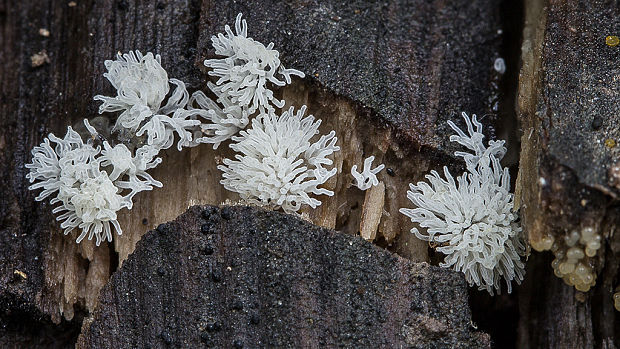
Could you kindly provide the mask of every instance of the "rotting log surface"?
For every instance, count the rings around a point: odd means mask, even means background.
[[[523,64],[519,84],[519,113],[523,127],[522,148],[517,192],[525,232],[535,244],[544,236],[551,236],[561,242],[570,232],[592,226],[603,238],[603,246],[591,262],[597,273],[597,285],[584,295],[553,275],[550,256],[535,252],[528,264],[528,276],[520,294],[519,347],[572,348],[620,348],[620,313],[614,310],[612,295],[616,287],[620,286],[620,209],[618,203],[620,168],[614,170],[620,163],[620,80],[620,48],[608,46],[605,41],[607,35],[617,35],[620,24],[620,3],[616,1],[532,1],[526,3],[527,11],[523,48]]]
[[[111,245],[96,247],[91,243],[74,244],[75,234],[63,236],[47,202],[34,202],[35,193],[28,191],[24,165],[31,160],[30,152],[50,131],[62,137],[68,126],[96,116],[99,103],[91,99],[96,94],[110,95],[115,92],[103,76],[105,59],[113,59],[116,53],[136,49],[162,54],[162,63],[170,76],[183,80],[191,91],[205,86],[207,77],[201,61],[210,56],[209,39],[227,23],[232,24],[237,10],[244,11],[254,38],[275,42],[285,65],[304,71],[309,76],[281,92],[291,104],[307,103],[309,111],[323,120],[322,131],[329,126],[336,131],[343,149],[334,162],[341,173],[328,184],[337,194],[309,215],[316,224],[353,233],[359,230],[364,194],[348,187],[351,180],[347,173],[353,164],[361,165],[363,157],[374,155],[395,175],[380,174],[387,190],[384,205],[372,212],[382,214],[377,240],[415,261],[427,260],[427,246],[407,233],[411,223],[396,211],[407,204],[404,193],[407,182],[419,180],[429,168],[438,168],[450,160],[452,150],[442,147],[448,137],[445,120],[463,110],[482,114],[491,111],[492,82],[497,78],[491,69],[500,43],[498,1],[465,1],[451,4],[443,1],[401,0],[378,4],[373,1],[344,2],[336,1],[249,1],[243,2],[183,0],[167,1],[77,1],[0,1],[0,232],[0,307],[3,322],[17,325],[1,328],[0,345],[15,345],[27,332],[19,326],[44,326],[61,331],[52,336],[66,339],[70,346],[79,328],[82,317],[96,306],[98,293],[113,272],[131,252],[142,235],[161,222],[174,219],[191,204],[217,204],[236,197],[217,184],[221,176],[215,166],[222,156],[232,156],[224,143],[216,153],[206,145],[178,153],[174,150],[163,153],[164,163],[152,172],[165,188],[137,195],[132,213],[118,212],[125,233]],[[41,65],[31,63],[32,55],[46,53]],[[14,314],[33,321],[11,322]],[[74,320],[55,327],[64,318]]]
[[[245,1],[223,0],[204,2],[201,33],[217,33],[241,11],[248,19],[251,37],[265,43],[274,42],[276,48],[285,48],[281,57],[286,67],[301,69],[309,78],[337,94],[344,96],[375,112],[381,122],[394,126],[398,134],[414,146],[447,147],[446,154],[451,157],[454,148],[446,137],[452,133],[445,121],[457,119],[462,111],[483,115],[492,111],[493,81],[493,67],[501,42],[500,1],[337,1],[313,2],[269,0],[265,1]],[[212,55],[210,35],[200,35],[199,50],[207,55]],[[490,116],[482,120],[489,126]]]
[[[0,130],[0,319],[0,347],[47,347],[56,339],[55,346],[74,345],[80,326],[80,312],[93,307],[100,289],[118,263],[118,257],[105,245],[95,250],[92,242],[76,246],[73,236],[64,237],[51,212],[51,204],[34,202],[35,193],[28,191],[24,165],[31,160],[30,149],[41,142],[50,131],[62,136],[68,127],[85,117],[91,118],[96,115],[97,104],[92,99],[95,94],[109,91],[108,83],[103,77],[103,60],[113,58],[118,50],[138,49],[165,53],[163,60],[171,76],[176,77],[195,87],[202,76],[194,64],[195,51],[200,10],[198,1],[177,1],[170,5],[148,1],[137,5],[124,1],[4,1],[0,2]],[[45,52],[48,58],[41,66],[32,65],[31,56]],[[50,324],[60,322],[63,316],[72,319],[76,311],[76,320],[58,327]]]
[[[490,347],[489,337],[473,330],[467,300],[467,290],[463,275],[423,263],[414,263],[377,247],[358,237],[321,228],[289,215],[242,206],[217,208],[194,206],[173,222],[162,224],[144,236],[128,259],[101,292],[100,307],[92,320],[88,320],[78,342],[77,348],[155,347],[165,346],[195,348],[200,347],[334,347],[429,348],[433,347],[476,348]]]

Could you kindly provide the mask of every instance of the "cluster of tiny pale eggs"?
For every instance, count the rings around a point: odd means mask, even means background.
[[[595,285],[596,275],[590,262],[590,258],[595,256],[598,250],[601,246],[601,235],[596,233],[593,227],[583,227],[580,232],[575,230],[566,235],[564,238],[557,241],[551,236],[545,236],[539,241],[532,243],[532,247],[538,251],[551,250],[555,256],[552,265],[556,276],[563,279],[568,285],[573,286],[580,291],[585,292]]]

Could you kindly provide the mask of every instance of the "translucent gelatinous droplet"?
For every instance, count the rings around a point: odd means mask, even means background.
[[[594,250],[598,250],[601,246],[601,243],[599,241],[593,240],[587,243],[587,247],[588,247]]]
[[[579,283],[575,284],[575,288],[579,291],[586,292],[590,289],[590,285],[586,284]]]
[[[594,277],[592,273],[587,273],[582,277],[582,281],[587,284],[589,285],[593,280],[594,282]]]
[[[565,236],[565,242],[567,246],[571,247],[575,245],[579,240],[581,235],[580,235],[578,231],[572,231],[569,235]]]
[[[581,277],[587,273],[589,268],[584,265],[581,263],[579,263],[575,269],[575,274]]]
[[[543,250],[550,250],[554,242],[554,240],[553,236],[546,236],[541,240],[542,244]]]
[[[583,250],[577,247],[572,247],[568,250],[566,255],[568,259],[572,259],[577,260],[584,258],[585,255],[584,254]]]
[[[567,261],[568,262],[564,262],[559,265],[559,269],[562,274],[568,274],[573,272],[575,268],[575,264],[574,263],[570,263]]]

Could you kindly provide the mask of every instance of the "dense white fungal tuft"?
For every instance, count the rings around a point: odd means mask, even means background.
[[[118,194],[119,188],[114,185],[104,171],[98,172],[94,166],[88,173],[88,177],[78,182],[72,187],[61,188],[61,192],[57,199],[62,204],[51,212],[56,213],[61,213],[56,219],[65,221],[60,226],[65,229],[65,234],[77,227],[81,228],[82,232],[77,239],[78,243],[86,237],[90,240],[95,236],[97,245],[106,240],[112,242],[111,224],[120,236],[122,231],[118,222],[116,212],[127,205],[125,198]]]
[[[202,122],[195,118],[206,111],[186,108],[189,101],[189,95],[183,82],[175,79],[168,80],[168,75],[161,65],[161,58],[150,53],[143,55],[137,50],[104,62],[108,72],[103,74],[117,90],[116,97],[95,96],[95,100],[101,100],[100,112],[121,112],[110,131],[119,131],[124,139],[117,143],[106,140],[85,120],[85,127],[91,135],[85,143],[79,134],[69,127],[66,135],[62,140],[50,134],[41,145],[32,149],[33,161],[25,166],[31,170],[27,177],[33,183],[29,189],[44,189],[36,199],[40,201],[51,195],[56,194],[51,203],[60,205],[53,210],[66,234],[77,227],[81,229],[77,242],[95,237],[97,246],[103,241],[112,241],[112,227],[120,235],[122,231],[115,214],[122,208],[132,209],[134,196],[139,192],[163,186],[160,182],[152,178],[146,171],[161,163],[159,152],[172,146],[177,135],[177,148],[197,145],[192,136]],[[170,82],[177,87],[171,94]]]
[[[492,294],[495,288],[500,293],[500,279],[505,279],[509,294],[511,290],[511,281],[522,282],[524,273],[524,265],[520,258],[525,252],[525,248],[519,236],[521,229],[517,221],[517,215],[513,210],[513,196],[510,192],[510,180],[508,169],[501,167],[500,160],[506,152],[503,141],[489,141],[488,146],[484,146],[483,141],[482,126],[477,120],[474,114],[471,120],[464,112],[462,117],[466,120],[468,134],[466,134],[452,122],[448,122],[457,134],[450,137],[451,141],[458,142],[470,151],[454,153],[465,160],[467,171],[455,180],[444,166],[444,179],[435,170],[426,176],[427,182],[421,181],[415,185],[411,184],[407,196],[416,208],[403,208],[399,211],[409,217],[425,229],[424,233],[413,227],[412,231],[418,238],[436,243],[438,251],[447,255],[441,267],[450,267],[465,274],[466,279],[470,285],[476,285]]]
[[[196,145],[192,140],[194,130],[201,122],[193,119],[196,113],[185,109],[189,100],[189,95],[183,82],[176,79],[168,79],[168,75],[161,65],[161,59],[159,55],[154,55],[150,52],[144,55],[139,51],[131,51],[126,54],[118,54],[117,60],[108,60],[104,62],[108,72],[103,74],[117,90],[117,97],[111,97],[98,95],[93,98],[104,102],[99,109],[99,113],[122,111],[116,120],[112,131],[125,131],[132,135],[147,136],[148,144],[161,150],[169,148],[173,144],[175,132],[180,138],[177,147],[179,151],[184,147]],[[176,86],[173,92],[168,96],[171,89],[170,83]],[[167,104],[162,106],[165,99]]]
[[[114,181],[114,185],[121,189],[126,189],[130,191],[126,196],[127,208],[131,209],[133,205],[133,198],[137,193],[147,190],[151,190],[155,187],[162,187],[162,183],[154,179],[146,171],[157,166],[161,162],[161,158],[156,158],[157,150],[147,145],[138,149],[134,157],[125,145],[121,144],[111,147],[108,142],[104,142],[104,147],[98,160],[102,168],[106,169],[109,174],[110,180]]]
[[[57,218],[66,234],[75,228],[79,227],[83,230],[76,241],[80,242],[86,235],[90,239],[96,235],[97,244],[108,237],[111,241],[110,224],[116,227],[120,234],[120,228],[116,219],[116,212],[126,205],[126,201],[117,194],[118,190],[111,182],[106,173],[101,171],[97,157],[100,152],[100,147],[94,147],[89,143],[84,143],[79,134],[69,127],[66,135],[62,139],[50,134],[40,146],[34,147],[32,151],[33,159],[32,163],[25,165],[31,171],[25,176],[32,184],[28,189],[35,190],[41,188],[45,189],[35,199],[40,202],[47,197],[57,194],[49,201],[53,204],[60,203],[52,212],[61,214]],[[86,120],[87,129],[92,129]]]
[[[99,113],[122,111],[117,120],[114,129],[126,128],[134,132],[138,129],[142,121],[159,111],[161,104],[170,90],[167,72],[162,68],[160,56],[149,53],[142,55],[140,51],[132,51],[123,55],[119,52],[116,60],[106,60],[104,63],[108,72],[103,74],[117,91],[117,97],[110,97],[98,95],[93,98],[104,102],[99,109]]]
[[[197,104],[199,108],[197,114],[209,122],[200,125],[202,136],[195,139],[196,143],[206,143],[213,144],[213,148],[217,149],[220,143],[229,139],[247,126],[249,122],[248,110],[232,103],[227,96],[220,97],[219,101],[222,105],[222,107],[210,99],[201,91],[197,91],[192,96],[190,100],[190,106]]]
[[[56,195],[50,200],[51,204],[61,204],[51,212],[58,214],[57,220],[62,221],[61,227],[66,235],[77,227],[82,230],[77,239],[78,243],[85,238],[90,240],[95,237],[97,246],[103,241],[112,241],[112,226],[120,236],[122,230],[117,220],[117,212],[123,208],[131,209],[133,196],[139,192],[163,185],[145,172],[160,163],[161,159],[155,158],[156,152],[147,146],[140,148],[134,157],[125,145],[119,144],[113,147],[105,140],[102,148],[92,144],[98,135],[88,121],[83,120],[92,137],[85,143],[77,132],[70,127],[62,140],[51,133],[43,142],[32,150],[33,161],[25,166],[31,171],[26,176],[32,184],[29,190],[44,189],[35,199],[39,202],[49,196]]]
[[[220,34],[212,38],[216,54],[223,58],[206,60],[205,65],[213,69],[209,74],[219,78],[217,82],[207,84],[216,97],[214,102],[199,90],[190,96],[183,81],[169,78],[159,55],[134,51],[124,54],[119,53],[115,60],[104,61],[107,71],[104,75],[117,91],[113,97],[98,95],[93,99],[102,101],[99,113],[118,113],[111,128],[103,121],[101,134],[85,120],[85,126],[90,135],[85,142],[70,126],[63,140],[51,134],[40,145],[32,150],[33,162],[27,165],[32,190],[43,189],[36,199],[40,201],[51,196],[51,204],[60,204],[53,210],[66,234],[76,228],[82,229],[76,241],[96,238],[97,246],[103,241],[112,241],[112,230],[123,233],[117,221],[117,212],[123,208],[132,209],[135,194],[163,185],[146,172],[163,162],[157,155],[175,143],[178,149],[208,142],[215,148],[222,142],[232,138],[235,143],[230,146],[240,153],[236,160],[224,160],[224,185],[251,201],[282,207],[287,212],[296,212],[303,203],[315,207],[321,203],[308,195],[334,195],[331,191],[318,187],[335,174],[336,169],[327,169],[333,161],[326,157],[338,150],[333,131],[310,144],[321,123],[310,116],[304,118],[305,106],[294,115],[292,108],[277,117],[274,107],[283,108],[284,102],[275,98],[271,87],[291,83],[291,76],[305,76],[302,72],[282,67],[277,51],[247,37],[247,25],[239,13],[235,26],[236,34],[226,25],[226,35]],[[254,118],[251,130],[234,137],[249,124],[250,118]],[[110,134],[116,135],[116,139],[106,138]]]
[[[370,156],[364,160],[364,167],[361,173],[357,171],[357,165],[353,165],[351,169],[351,173],[355,180],[355,186],[362,190],[366,190],[373,186],[378,185],[379,182],[376,176],[385,166],[382,164],[373,169],[372,168],[372,163],[376,157]]]
[[[223,56],[223,58],[208,59],[204,61],[205,66],[213,69],[208,74],[219,78],[215,84],[209,82],[209,88],[220,97],[226,96],[231,103],[243,108],[248,108],[248,113],[252,114],[259,108],[274,110],[272,104],[279,108],[284,107],[284,101],[276,99],[269,85],[283,86],[290,83],[292,74],[304,78],[303,72],[293,69],[286,69],[281,65],[278,51],[273,49],[273,42],[265,47],[263,44],[248,37],[246,20],[242,20],[242,14],[238,13],[235,24],[235,32],[226,24],[225,29],[226,35],[220,34],[212,36],[212,42],[216,55]]]
[[[246,22],[240,13],[236,19],[234,33],[229,26],[225,26],[225,33],[211,37],[215,54],[222,57],[204,60],[204,65],[212,69],[208,74],[219,78],[215,83],[208,83],[208,87],[216,97],[215,102],[200,91],[194,93],[189,102],[189,110],[203,110],[196,115],[207,121],[200,125],[202,135],[194,140],[199,143],[211,143],[215,150],[224,140],[233,139],[230,147],[238,153],[234,160],[226,159],[218,168],[224,172],[222,183],[226,189],[239,193],[241,198],[251,203],[280,207],[286,212],[297,212],[303,203],[316,208],[321,202],[309,195],[334,195],[331,191],[319,187],[337,172],[328,157],[337,150],[335,132],[322,136],[311,144],[311,139],[317,134],[320,121],[315,121],[313,116],[304,117],[305,106],[295,113],[292,107],[280,115],[276,115],[276,108],[284,107],[284,101],[276,99],[271,88],[289,84],[293,75],[304,77],[303,73],[297,70],[284,68],[281,64],[278,51],[273,49],[273,42],[266,46],[248,37]],[[252,120],[251,128],[243,131]]]
[[[215,83],[208,82],[207,86],[216,98],[214,102],[201,91],[195,92],[189,100],[189,109],[194,111],[204,121],[200,126],[200,131],[195,138],[195,142],[213,144],[213,148],[217,149],[221,143],[231,138],[239,132],[247,127],[251,118],[265,113],[272,112],[284,106],[284,101],[276,99],[271,88],[283,86],[290,83],[293,75],[304,77],[303,73],[294,69],[287,69],[282,66],[279,59],[279,52],[273,49],[273,43],[266,46],[248,37],[246,23],[239,12],[235,24],[235,32],[226,24],[225,29],[225,34],[220,33],[212,37],[212,44],[215,50],[215,54],[222,57],[204,60],[204,64],[211,69],[208,74],[218,78]]]
[[[333,161],[327,157],[340,148],[335,145],[337,139],[334,131],[322,136],[316,141],[311,141],[318,133],[318,128],[321,122],[312,116],[303,117],[306,107],[304,106],[295,113],[292,107],[278,116],[274,113],[262,114],[252,120],[251,128],[240,132],[240,136],[233,137],[234,143],[229,146],[238,153],[233,160],[224,158],[224,164],[217,167],[224,172],[222,183],[226,189],[239,193],[242,198],[252,203],[269,205],[282,208],[286,213],[297,212],[303,203],[315,208],[322,203],[308,194],[333,196],[332,191],[319,187],[337,172],[336,168],[328,169],[323,166],[331,166]]]

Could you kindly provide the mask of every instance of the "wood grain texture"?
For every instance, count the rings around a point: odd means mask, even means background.
[[[619,187],[615,187],[611,170],[619,159],[620,149],[604,144],[607,139],[620,140],[620,73],[617,62],[620,57],[620,49],[605,44],[605,36],[614,34],[620,24],[620,3],[616,1],[528,1],[525,6],[528,12],[523,43],[523,63],[519,84],[519,112],[523,128],[522,147],[519,177],[517,181],[517,197],[520,203],[523,224],[530,241],[535,243],[548,235],[561,242],[570,232],[592,226],[603,238],[603,247],[587,263],[593,267],[597,275],[597,285],[584,295],[554,276],[549,252],[534,255],[528,264],[528,278],[520,295],[520,310],[519,347],[574,348],[590,347],[601,348],[620,348],[620,317],[613,307],[612,293],[620,284],[620,236],[618,232],[620,212],[617,197]]]
[[[57,323],[64,317],[72,320],[76,310],[82,313],[87,309],[93,309],[98,292],[118,263],[115,251],[105,246],[95,249],[92,243],[74,244],[75,236],[63,236],[47,202],[34,202],[35,193],[29,191],[24,164],[30,161],[30,150],[50,132],[63,136],[67,126],[77,124],[81,119],[96,117],[97,104],[92,99],[96,93],[112,94],[112,89],[102,75],[104,69],[103,60],[113,58],[116,52],[136,49],[168,53],[163,60],[171,76],[181,78],[195,89],[202,76],[192,63],[195,53],[199,7],[197,2],[179,1],[167,3],[114,1],[33,1],[19,2],[5,1],[0,4],[0,58],[4,62],[0,68],[0,232],[0,302],[4,313],[19,310],[35,319]],[[31,63],[31,56],[45,51],[49,61],[35,67]],[[79,327],[82,315],[72,324],[72,330]],[[15,271],[23,272],[26,278],[14,278]]]
[[[12,313],[61,330],[69,345],[74,339],[83,318],[96,307],[98,292],[133,250],[143,234],[160,223],[174,219],[192,205],[239,201],[236,194],[226,192],[219,183],[220,174],[216,167],[223,157],[233,156],[225,143],[216,152],[206,145],[181,152],[171,149],[163,153],[163,164],[151,173],[164,184],[164,188],[138,195],[132,211],[121,211],[119,217],[124,233],[113,243],[96,248],[90,241],[75,245],[75,234],[63,236],[47,202],[34,202],[35,193],[28,191],[24,165],[31,160],[30,150],[50,132],[63,136],[66,127],[97,116],[98,103],[91,99],[96,94],[113,95],[114,91],[102,75],[105,70],[103,62],[121,52],[137,49],[162,54],[162,64],[172,78],[182,79],[191,91],[206,87],[207,75],[201,61],[213,55],[209,48],[209,37],[233,22],[237,11],[244,11],[250,25],[250,34],[261,41],[274,41],[286,66],[304,71],[308,76],[279,92],[291,105],[308,104],[308,111],[323,121],[321,131],[336,130],[342,150],[333,160],[340,173],[326,185],[337,193],[316,210],[304,210],[303,215],[318,225],[354,234],[358,233],[365,194],[352,187],[349,171],[353,164],[361,165],[364,158],[372,154],[392,172],[379,174],[386,191],[376,242],[414,261],[428,260],[427,245],[408,234],[411,224],[397,209],[409,205],[405,195],[408,182],[420,180],[427,171],[447,164],[456,172],[464,167],[453,158],[445,121],[463,110],[484,114],[493,110],[492,64],[500,44],[498,2],[473,1],[450,3],[443,1],[402,0],[386,2],[228,1],[176,0],[172,1],[78,0],[74,1],[0,1],[0,151],[0,308],[4,315]],[[44,51],[49,60],[33,68],[30,57]],[[2,338],[19,338],[23,331],[10,327]],[[491,126],[494,120],[487,116],[484,126]]]
[[[457,119],[462,111],[487,116],[482,119],[486,126],[492,125],[493,116],[486,113],[495,113],[491,97],[495,94],[493,68],[501,44],[500,1],[362,1],[251,1],[218,0],[204,2],[199,42],[199,52],[211,56],[214,52],[209,43],[212,33],[220,31],[241,11],[248,20],[250,35],[264,43],[274,42],[275,46],[284,48],[281,57],[284,65],[303,70],[310,80],[371,110],[380,123],[394,126],[398,136],[407,141],[409,146],[439,148],[451,157],[454,147],[445,136],[453,131],[446,124],[446,120]]]
[[[321,228],[285,214],[248,207],[194,207],[174,221],[160,226],[143,237],[132,254],[101,292],[100,307],[79,339],[77,348],[156,347],[304,347],[308,348],[333,347],[490,348],[489,336],[473,330],[467,300],[467,290],[463,275],[423,263],[414,263],[390,253],[358,237]]]

